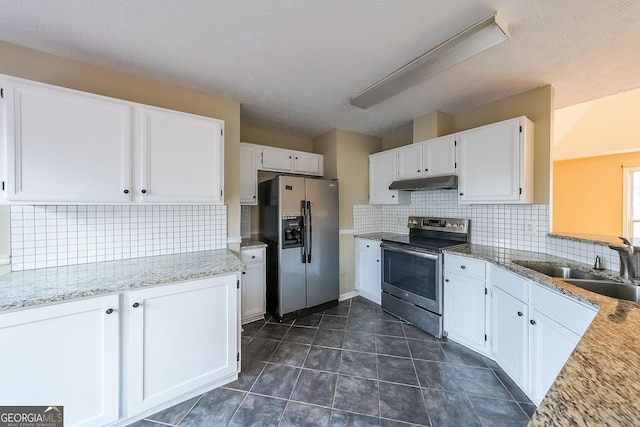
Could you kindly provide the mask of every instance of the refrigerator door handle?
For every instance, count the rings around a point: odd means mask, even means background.
[[[308,242],[307,255],[307,263],[311,263],[312,249],[312,219],[311,208],[312,204],[309,200],[305,203],[307,204],[308,222],[307,229],[308,233],[308,237],[307,242]],[[306,243],[305,241],[305,245],[306,247]]]
[[[307,256],[306,253],[306,202],[302,199],[300,208],[301,234],[300,238],[301,240],[300,250],[301,254],[301,262],[306,263]]]

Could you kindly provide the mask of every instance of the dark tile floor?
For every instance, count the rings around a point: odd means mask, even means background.
[[[286,324],[259,321],[244,326],[242,337],[242,371],[237,381],[187,401],[135,423],[135,427],[184,426],[405,426],[414,425],[439,426],[525,426],[536,407],[493,361],[446,339],[439,340],[385,313],[376,305],[361,297],[356,297],[320,314],[314,314]]]

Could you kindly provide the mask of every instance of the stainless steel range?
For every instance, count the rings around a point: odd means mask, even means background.
[[[443,277],[442,273],[443,263],[443,249],[469,243],[470,220],[464,219],[421,217],[408,217],[409,235],[388,239],[383,239],[381,244],[383,268],[382,281],[382,308],[389,313],[411,323],[417,327],[439,338],[443,337]]]

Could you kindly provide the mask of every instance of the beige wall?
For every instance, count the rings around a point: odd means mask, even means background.
[[[309,138],[276,131],[263,129],[249,126],[241,125],[240,130],[240,141],[245,142],[282,148],[309,152],[313,152],[313,147],[314,143],[312,138]]]
[[[451,116],[441,111],[434,111],[413,119],[413,135],[412,142],[415,143],[438,137],[452,133],[451,124]]]
[[[107,96],[225,120],[225,201],[228,211],[227,233],[231,237],[240,237],[239,175],[240,107],[239,102],[232,99],[201,93],[131,74],[94,66],[7,43],[0,41],[0,73]],[[0,249],[9,240],[9,230],[0,229]],[[1,207],[6,211],[8,207]]]
[[[413,143],[413,131],[412,127],[408,127],[384,136],[382,139],[381,151],[384,151]]]
[[[380,138],[339,129],[335,129],[314,139],[314,152],[324,155],[325,178],[338,178],[340,187],[340,206],[339,227],[341,231],[340,242],[340,290],[341,294],[355,290],[355,255],[354,238],[350,230],[353,226],[353,204],[368,203],[368,155],[381,150],[382,142]]]
[[[451,132],[457,132],[524,115],[535,123],[534,150],[534,203],[550,204],[551,159],[550,152],[553,139],[553,118],[554,106],[553,88],[548,85],[496,101],[477,108],[451,117]]]

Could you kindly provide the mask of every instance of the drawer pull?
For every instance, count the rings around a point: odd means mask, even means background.
[[[530,320],[530,324],[533,325],[537,324],[536,323],[536,321],[534,320]]]
[[[110,315],[111,314],[115,311],[111,308],[110,308],[106,310],[106,314]]]
[[[137,308],[141,305],[137,302],[133,304],[132,306],[133,308]]]
[[[523,313],[519,311],[518,310],[517,315],[520,317],[524,316],[523,315]]]
[[[466,266],[465,265],[461,265],[460,268],[462,269],[466,269]]]

